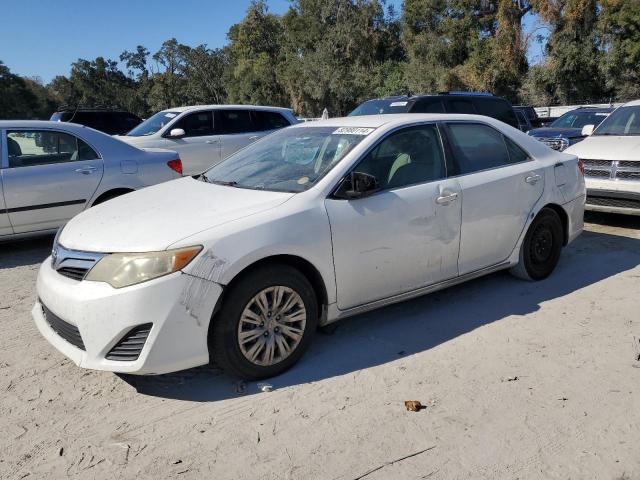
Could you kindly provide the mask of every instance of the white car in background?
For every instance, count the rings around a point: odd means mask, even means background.
[[[590,135],[585,140],[568,148],[566,152],[577,156],[584,162],[587,191],[586,209],[589,210],[636,215],[640,215],[640,100],[635,100],[619,107],[596,128],[592,125],[588,125],[583,128],[583,135]]]
[[[181,162],[178,153],[166,150],[146,151],[135,148],[101,132],[76,124],[45,121],[17,121],[0,121],[0,241],[21,237],[52,233],[74,216],[87,208],[123,194],[162,182],[181,177]]]
[[[133,129],[125,136],[117,137],[133,146],[167,148],[178,152],[183,162],[185,175],[199,174],[233,153],[275,130],[299,123],[292,111],[286,108],[231,105],[206,105],[174,108],[158,112]]]
[[[585,188],[578,158],[552,150],[528,135],[485,115],[403,114],[338,118],[288,127],[242,150],[198,177],[189,177],[140,191],[84,212],[64,226],[54,244],[53,255],[42,264],[37,281],[38,300],[32,313],[39,330],[54,346],[83,368],[154,375],[206,364],[211,359],[231,373],[247,378],[263,378],[283,372],[298,360],[311,341],[317,326],[424,294],[503,269],[530,280],[542,280],[553,272],[563,248],[582,232]]]

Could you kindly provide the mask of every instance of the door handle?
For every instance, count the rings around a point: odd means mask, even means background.
[[[249,137],[250,142],[251,141],[254,141],[262,137],[258,136],[260,135],[256,135]]]
[[[531,185],[535,185],[542,177],[541,176],[537,174],[532,174],[534,175],[529,175],[526,177],[525,178],[525,182]]]
[[[96,167],[88,166],[84,166],[86,167],[79,168],[75,170],[75,172],[85,174],[83,175],[88,175],[96,171],[97,169]]]
[[[437,197],[435,201],[439,205],[447,205],[456,200],[458,196],[458,193],[445,191],[441,193],[441,195]]]
[[[220,142],[219,140],[208,140],[207,139],[206,144],[216,144]]]

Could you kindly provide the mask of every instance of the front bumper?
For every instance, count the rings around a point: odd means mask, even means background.
[[[55,347],[80,367],[93,369],[135,374],[156,374],[167,373],[206,364],[209,360],[207,335],[210,318],[222,291],[220,285],[179,272],[144,283],[119,289],[102,282],[78,281],[67,278],[54,271],[49,257],[41,266],[37,282],[38,300],[32,311],[33,318],[42,335]],[[133,328],[150,323],[152,327],[137,358],[131,361],[111,360],[105,357]],[[43,311],[43,305],[56,317],[65,323],[61,327],[79,331],[82,346],[76,346],[60,335],[60,325],[52,325]]]
[[[587,193],[586,210],[634,215],[640,215],[640,181],[626,181],[607,179],[594,179],[586,178]]]

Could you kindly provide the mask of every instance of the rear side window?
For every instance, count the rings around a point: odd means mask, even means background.
[[[479,114],[491,117],[515,127],[518,127],[518,122],[512,106],[507,102],[498,98],[489,98],[479,97],[473,99],[476,109]]]
[[[252,114],[256,125],[255,126],[255,130],[274,130],[286,127],[290,125],[289,121],[281,114],[277,112],[263,111],[253,111]]]
[[[437,98],[422,98],[415,102],[411,108],[410,113],[445,113],[445,109],[441,99]]]
[[[172,128],[182,128],[185,132],[185,137],[193,137],[213,135],[214,134],[213,127],[213,119],[211,111],[194,112],[187,115],[176,123]]]
[[[450,113],[471,114],[476,114],[476,111],[472,103],[469,99],[459,98],[453,98],[448,100],[448,109]]]
[[[216,113],[215,129],[217,134],[236,134],[256,131],[256,127],[253,124],[249,110],[218,110]]]
[[[519,147],[504,137],[501,133],[486,125],[467,123],[447,124],[447,131],[450,145],[453,151],[456,174],[467,174],[484,170],[505,166],[528,159],[528,155]]]
[[[9,164],[9,168],[19,168],[95,159],[99,158],[98,154],[84,142],[72,135],[66,133],[48,130],[32,131],[20,130],[22,131],[7,131],[7,137]]]

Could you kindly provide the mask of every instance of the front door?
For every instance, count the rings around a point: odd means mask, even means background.
[[[445,162],[438,130],[435,125],[429,124],[406,128],[392,133],[384,139],[355,167],[355,171],[374,175],[380,184],[381,191],[365,198],[350,200],[330,198],[325,201],[331,226],[337,287],[338,307],[343,310],[406,292],[456,276],[460,231],[461,201],[460,190],[457,180],[446,178]]]
[[[220,161],[220,136],[214,133],[212,112],[209,110],[190,113],[177,121],[170,129],[184,129],[185,135],[178,138],[165,137],[165,148],[178,152],[182,161],[184,175],[191,175],[201,173]]]
[[[86,208],[89,201],[93,196],[103,176],[103,163],[97,152],[80,139],[67,133],[51,130],[8,129],[5,138],[7,144],[8,160],[7,168],[2,168],[2,184],[4,188],[5,207],[15,233],[55,229]]]
[[[511,254],[525,226],[528,217],[544,190],[544,169],[515,143],[490,126],[479,123],[449,123],[446,128],[462,190],[462,223],[459,265],[460,275],[498,264],[506,260]]]

